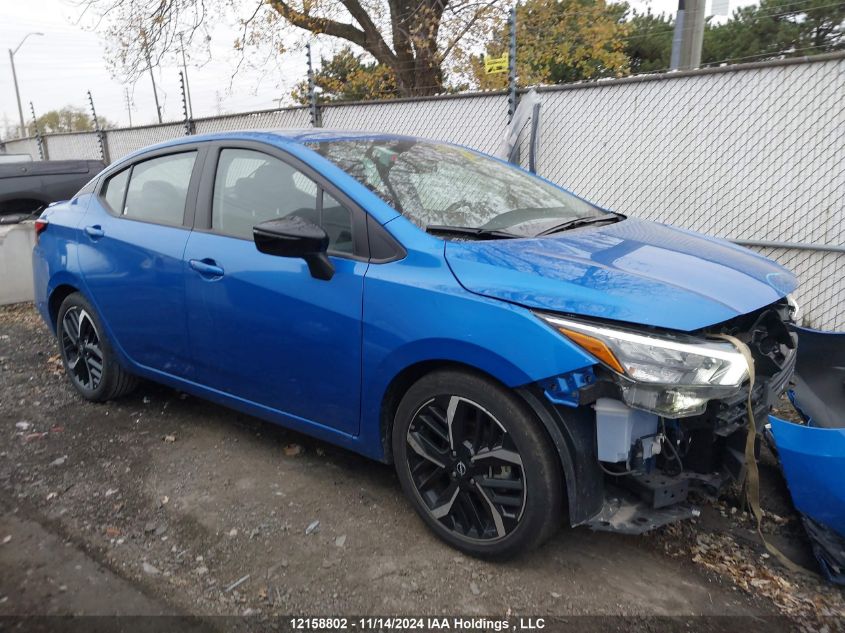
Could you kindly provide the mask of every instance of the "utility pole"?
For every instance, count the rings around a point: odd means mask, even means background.
[[[193,114],[191,97],[186,61],[185,52],[182,33],[180,31],[179,36],[183,70],[184,83],[187,100],[188,118],[192,120],[193,118]]]
[[[150,55],[148,43],[145,31],[142,28],[141,32],[142,42],[149,71],[152,83],[153,92],[159,125],[163,123],[162,118],[161,109],[159,103],[154,75],[151,63],[151,55]]]
[[[9,55],[12,72],[15,91],[17,99],[17,105],[19,112],[20,125],[19,138],[23,138],[25,135],[25,127],[26,129],[23,113],[19,89],[14,62],[14,55],[12,49],[9,49]]]
[[[30,35],[43,36],[44,34],[40,32],[32,32],[27,34],[26,34],[14,50],[8,49],[9,56],[17,102],[19,114],[20,128],[20,138],[24,137],[26,126],[23,113],[19,88],[14,60],[14,56],[18,51],[26,40]]]
[[[128,87],[125,87],[124,91],[125,101],[126,104],[130,129],[132,126],[132,107],[131,100],[129,92]]]
[[[678,10],[675,23],[670,63],[670,69],[675,70],[690,70],[700,66],[705,20],[705,0],[678,0]]]

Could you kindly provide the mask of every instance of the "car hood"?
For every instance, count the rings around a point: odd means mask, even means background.
[[[587,227],[548,237],[489,241],[451,241],[446,243],[445,256],[458,281],[469,291],[532,308],[686,331],[690,331],[721,322],[772,303],[797,287],[794,275],[773,261],[725,241],[664,225],[629,218],[618,223],[597,227]]]

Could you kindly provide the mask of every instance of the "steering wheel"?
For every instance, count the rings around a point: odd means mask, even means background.
[[[463,198],[452,203],[445,209],[444,209],[443,213],[452,213],[456,211],[462,207],[470,207],[472,206],[471,202]]]
[[[465,198],[461,198],[460,200],[456,200],[442,211],[444,216],[450,215],[455,212],[462,207],[467,207],[472,208],[472,203]]]

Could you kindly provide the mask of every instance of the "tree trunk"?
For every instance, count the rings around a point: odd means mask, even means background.
[[[294,9],[288,0],[265,0],[269,5],[291,24],[303,29],[347,40],[369,52],[378,62],[393,70],[400,96],[405,97],[431,95],[442,91],[443,77],[437,49],[437,37],[444,10],[450,0],[388,0],[391,20],[392,50],[359,0],[339,0],[359,25],[352,24],[314,16],[305,11]]]
[[[443,89],[443,78],[441,69],[437,59],[437,52],[428,50],[418,51],[415,67],[414,85],[412,91],[412,96],[428,96],[441,93]]]
[[[444,9],[449,0],[388,0],[391,16],[391,27],[395,60],[390,65],[394,73],[401,97],[425,96],[442,92],[443,77],[437,53],[437,34]]]
[[[443,75],[435,52],[417,50],[415,59],[413,56],[407,63],[407,67],[397,64],[391,67],[396,78],[396,83],[401,97],[428,96],[438,94],[443,91]]]

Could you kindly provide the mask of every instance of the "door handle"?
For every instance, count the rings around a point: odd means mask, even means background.
[[[104,230],[102,229],[100,225],[94,225],[92,226],[86,226],[84,229],[85,233],[91,238],[95,239],[102,238],[105,234]]]
[[[190,267],[205,277],[222,277],[224,274],[224,269],[216,264],[216,262],[212,259],[205,259],[201,260],[191,259],[189,262]]]

